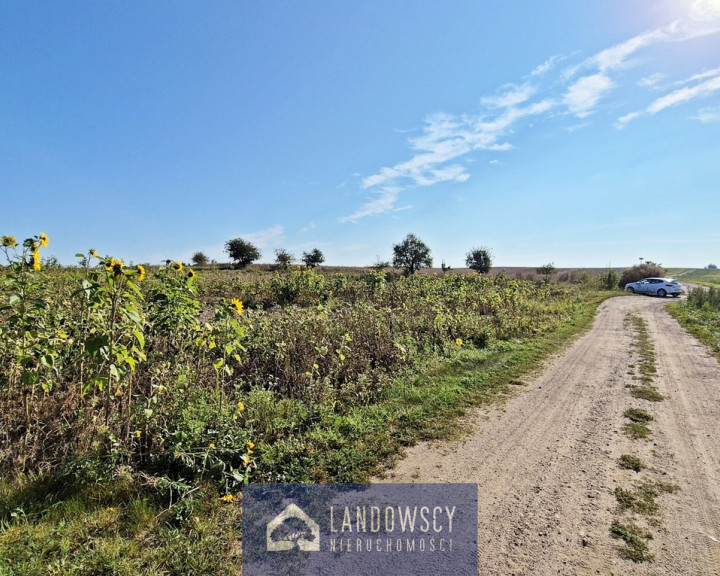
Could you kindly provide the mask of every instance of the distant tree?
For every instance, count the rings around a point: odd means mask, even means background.
[[[225,247],[225,251],[236,264],[236,268],[244,268],[256,260],[260,258],[260,251],[251,243],[240,238],[236,238],[226,242]]]
[[[287,250],[283,249],[275,249],[276,259],[276,265],[283,269],[286,269],[290,267],[295,259],[294,255]]]
[[[556,268],[552,262],[535,269],[537,274],[545,276],[545,281],[549,281],[549,277],[556,271]]]
[[[645,262],[645,263],[633,266],[624,270],[623,271],[620,278],[619,285],[623,290],[627,283],[633,282],[650,277],[665,277],[665,270],[660,266],[652,262]]]
[[[193,254],[191,259],[192,263],[196,266],[203,266],[208,264],[208,258],[202,251],[198,251]]]
[[[315,248],[310,252],[303,252],[302,260],[307,267],[313,268],[323,263],[325,260],[323,253],[319,249]]]
[[[490,271],[492,264],[492,256],[489,249],[484,247],[482,248],[473,248],[466,256],[466,266],[481,274],[486,274]]]
[[[432,263],[431,252],[428,246],[413,234],[409,234],[401,243],[393,246],[393,266],[397,268],[402,268],[406,276],[409,275],[424,267],[431,267]]]
[[[707,267],[708,270],[716,270],[718,268],[717,265],[713,264],[709,264]]]

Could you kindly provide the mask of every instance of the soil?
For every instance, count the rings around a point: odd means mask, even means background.
[[[717,424],[720,419],[720,365],[704,346],[683,330],[665,309],[669,299],[624,295],[602,303],[591,330],[519,387],[506,402],[476,411],[465,422],[472,430],[462,441],[418,444],[379,482],[473,482],[479,485],[479,571],[482,576],[607,575],[720,576],[720,443]],[[633,333],[625,321],[629,313],[644,318],[655,349],[657,370],[653,384],[666,398],[661,403],[632,398],[629,386],[637,384],[637,353],[632,350]],[[658,496],[659,514],[649,517],[618,510],[615,487],[630,489],[641,481],[675,483],[681,490]],[[621,541],[611,538],[610,527],[614,520],[635,523],[653,533],[648,545],[655,561],[637,563],[622,557]],[[653,415],[650,439],[631,440],[623,431],[625,410],[635,406]],[[638,473],[618,467],[618,458],[626,454],[640,457],[649,467]]]

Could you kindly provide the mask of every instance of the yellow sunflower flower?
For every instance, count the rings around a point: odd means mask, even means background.
[[[228,494],[224,496],[219,498],[220,501],[227,502],[232,502],[236,499],[235,498],[232,494]]]
[[[39,250],[40,249],[34,248],[32,252],[33,265],[33,269],[37,271],[41,270],[42,266],[41,265]]]
[[[137,265],[136,270],[137,268],[137,282],[141,282],[145,279],[146,273],[145,268],[141,265]]]
[[[176,271],[182,271],[183,269],[183,265],[181,262],[175,261],[174,263],[173,261],[172,268]]]
[[[462,346],[463,344],[463,340],[461,338],[457,338],[455,342],[458,347]]]
[[[196,274],[192,269],[188,269],[187,275],[188,279],[194,279],[196,275]]]
[[[91,249],[90,252],[91,256],[95,258],[99,258],[97,251],[95,249]]]
[[[40,243],[43,247],[47,247],[49,242],[49,240],[46,234],[44,233],[40,233],[39,238]]]
[[[243,303],[239,300],[235,298],[231,300],[231,308],[234,308],[236,312],[240,315],[244,312]]]
[[[5,247],[9,248],[13,248],[18,245],[17,244],[17,239],[13,236],[2,236],[2,246]]]

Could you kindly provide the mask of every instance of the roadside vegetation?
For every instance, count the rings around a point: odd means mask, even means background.
[[[703,277],[715,279],[718,283],[705,282],[711,286],[691,289],[685,301],[673,303],[668,306],[669,311],[680,323],[686,329],[696,337],[709,346],[720,360],[720,273],[716,270],[702,272],[713,272]]]
[[[42,234],[19,243],[11,235],[1,238],[6,264],[0,272],[0,408],[3,413],[0,450],[0,574],[231,574],[240,572],[240,503],[245,482],[342,482],[366,480],[404,447],[422,439],[456,435],[454,419],[464,408],[490,401],[591,322],[597,304],[611,294],[569,284],[520,281],[503,275],[395,275],[379,269],[353,274],[320,273],[313,267],[286,267],[273,273],[217,272],[203,276],[173,260],[160,267],[130,266],[118,258],[92,250],[78,256],[77,267],[45,269],[39,253],[50,241]]]

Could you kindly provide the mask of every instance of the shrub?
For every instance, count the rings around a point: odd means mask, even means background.
[[[621,288],[624,288],[626,284],[650,277],[663,277],[665,274],[665,270],[657,264],[650,262],[633,266],[624,270],[620,278],[619,284]]]
[[[283,269],[287,269],[291,267],[294,260],[295,260],[295,256],[286,249],[275,249],[276,259],[276,264],[279,268]]]
[[[196,266],[204,266],[208,264],[208,258],[202,251],[198,251],[193,254],[191,259],[192,263]]]

